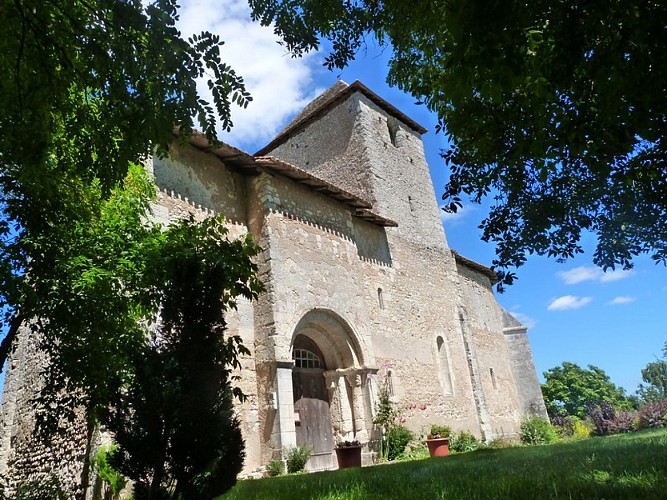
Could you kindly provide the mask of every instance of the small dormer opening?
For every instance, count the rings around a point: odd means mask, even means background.
[[[391,116],[387,118],[387,125],[391,142],[394,147],[397,147],[397,133],[400,129],[398,122],[394,117]]]

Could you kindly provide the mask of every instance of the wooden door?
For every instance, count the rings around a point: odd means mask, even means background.
[[[322,369],[316,369],[293,368],[293,383],[296,439],[298,445],[307,444],[313,451],[309,469],[329,469],[334,445],[332,431],[331,416],[328,395]]]

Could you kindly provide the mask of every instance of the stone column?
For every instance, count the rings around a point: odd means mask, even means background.
[[[355,439],[362,443],[366,443],[370,440],[372,431],[374,409],[370,393],[372,389],[370,386],[370,374],[377,372],[377,369],[364,367],[350,369],[346,375],[348,383],[352,389],[352,409],[354,416],[354,425],[356,433]]]
[[[345,377],[352,392],[352,409],[355,432],[355,439],[363,443],[367,442],[369,438],[368,430],[366,424],[365,413],[365,404],[363,391],[366,374],[363,369],[354,368],[348,370]]]
[[[292,377],[292,370],[294,363],[291,361],[278,361],[276,364],[276,382],[277,402],[278,424],[280,439],[279,445],[282,449],[296,447],[296,435],[294,417],[294,407]]]
[[[325,379],[328,392],[332,428],[334,441],[341,437],[341,426],[342,422],[341,411],[341,399],[338,389],[338,374],[334,369],[323,373]]]
[[[338,369],[325,372],[324,375],[330,388],[334,390],[331,398],[332,422],[335,434],[334,439],[341,440],[350,440],[354,439],[354,426],[353,413],[345,375],[347,371]]]

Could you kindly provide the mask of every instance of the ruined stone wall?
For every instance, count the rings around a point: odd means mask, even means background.
[[[16,347],[7,362],[4,390],[2,400],[0,436],[0,475],[6,488],[5,493],[11,497],[20,488],[32,487],[34,491],[46,490],[48,484],[56,485],[71,498],[82,497],[89,483],[87,457],[90,452],[88,448],[88,436],[83,411],[78,411],[74,422],[63,422],[64,433],[52,436],[50,444],[36,438],[36,415],[39,408],[34,401],[44,384],[41,372],[48,367],[47,357],[38,347],[38,339],[28,328],[22,327],[16,338]]]

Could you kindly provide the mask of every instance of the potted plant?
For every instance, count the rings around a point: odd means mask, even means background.
[[[449,439],[451,432],[451,428],[447,426],[432,425],[430,432],[427,437],[426,442],[431,457],[438,456],[447,456],[449,453]]]
[[[352,441],[343,441],[337,444],[335,449],[338,463],[338,468],[341,469],[353,467],[361,467],[361,445],[358,441],[354,440]]]

